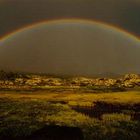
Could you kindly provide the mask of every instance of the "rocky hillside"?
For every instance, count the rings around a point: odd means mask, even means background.
[[[117,91],[122,90],[120,91],[124,90],[138,88],[140,87],[140,75],[134,74],[127,74],[121,77],[117,78],[95,78],[77,77],[62,77],[52,76],[37,74],[28,74],[8,72],[0,71],[0,89],[12,89],[41,89],[60,88],[64,88],[73,89],[86,88],[92,90],[97,90],[101,89],[105,90],[106,89],[110,89],[114,90],[117,89]]]

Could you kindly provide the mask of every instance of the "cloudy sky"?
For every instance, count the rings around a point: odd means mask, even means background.
[[[127,73],[140,73],[140,40],[138,39],[140,35],[140,0],[0,0],[0,37],[4,39],[0,39],[0,69],[12,71],[42,72],[52,74],[89,75],[108,73],[122,74]],[[24,30],[18,30],[34,24],[42,22],[42,23],[35,26],[30,26],[30,28],[24,28]],[[118,27],[118,28],[114,28],[113,26]],[[10,35],[5,38],[9,33]],[[119,28],[124,30],[117,29]],[[16,32],[16,30],[20,31]]]
[[[45,20],[53,19],[66,18],[74,18],[89,19],[96,20],[117,26],[126,30],[140,37],[140,0],[0,0],[0,35],[1,37],[10,32],[12,32],[15,30],[31,24]]]

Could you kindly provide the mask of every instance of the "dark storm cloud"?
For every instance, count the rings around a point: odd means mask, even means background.
[[[0,68],[4,70],[12,71],[16,71],[37,72],[35,73],[41,72],[49,74],[62,75],[79,75],[92,76],[98,74],[115,73],[113,74],[136,73],[140,73],[140,62],[139,64],[140,56],[140,41],[129,34],[124,33],[104,25],[86,21],[66,20],[61,20],[59,21],[51,22],[47,24],[41,24],[17,33],[0,42]]]
[[[140,17],[139,19],[140,11],[140,1],[138,0],[0,0],[0,36],[4,36],[3,35],[13,31],[29,24],[30,24],[44,20],[59,18],[83,18],[97,20],[115,25],[116,25],[137,35],[140,35],[140,27],[139,29],[140,22]]]

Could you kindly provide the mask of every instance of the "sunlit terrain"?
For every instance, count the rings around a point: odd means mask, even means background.
[[[8,73],[1,71],[0,74],[0,90],[0,139],[19,139],[23,140],[27,139],[32,140],[54,140],[58,139],[89,140],[112,140],[116,140],[120,139],[123,140],[127,139],[131,140],[140,138],[140,89],[140,76],[135,74],[128,74],[121,76],[113,78],[100,78],[96,77],[92,78],[82,77],[70,77],[54,76],[30,74]]]

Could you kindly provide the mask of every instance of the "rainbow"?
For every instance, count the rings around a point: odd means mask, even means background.
[[[24,31],[29,30],[35,27],[36,26],[42,25],[45,24],[49,25],[52,24],[67,23],[73,23],[75,22],[81,24],[79,23],[94,25],[101,26],[105,29],[113,30],[111,31],[114,32],[119,32],[125,35],[127,39],[128,38],[129,38],[135,41],[140,42],[139,36],[138,38],[136,35],[132,34],[125,30],[119,27],[111,25],[112,24],[103,23],[99,21],[83,19],[74,18],[70,18],[68,19],[56,19],[48,20],[47,22],[47,20],[31,24],[28,25],[24,27],[18,29],[0,38],[0,41],[6,41],[8,39],[12,39],[12,37],[18,33],[22,33]]]

